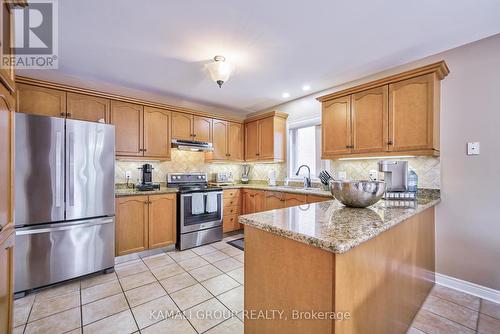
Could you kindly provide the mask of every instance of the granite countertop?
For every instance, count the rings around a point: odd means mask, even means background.
[[[335,253],[344,253],[364,242],[369,240],[405,220],[439,203],[440,199],[440,190],[419,190],[416,202],[413,202],[413,207],[395,207],[395,201],[382,200],[372,206],[363,209],[346,207],[336,200],[327,201],[313,204],[308,204],[287,208],[240,216],[238,221],[243,224]]]
[[[289,193],[304,194],[309,194],[317,196],[332,197],[331,191],[326,191],[319,188],[309,188],[307,191],[300,187],[279,186],[270,186],[266,184],[253,184],[237,184],[224,186],[220,186],[224,189],[251,189],[269,191],[285,192]]]
[[[115,197],[133,196],[150,195],[155,195],[172,193],[176,193],[178,189],[172,188],[168,188],[164,186],[161,186],[159,190],[145,191],[139,191],[134,188],[134,189],[130,188],[116,187],[115,190]]]

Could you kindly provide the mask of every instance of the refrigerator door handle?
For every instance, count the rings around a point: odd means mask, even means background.
[[[68,190],[68,205],[70,206],[74,206],[74,184],[75,180],[74,179],[75,175],[74,170],[75,166],[74,165],[74,132],[69,130],[68,135]]]
[[[89,222],[82,223],[82,222],[77,223],[73,224],[66,224],[63,226],[54,227],[40,228],[34,228],[20,229],[16,230],[16,235],[29,235],[45,233],[59,231],[70,230],[76,227],[81,227],[83,226],[88,227],[96,225],[100,225],[112,223],[114,222],[114,219],[110,218],[106,219],[89,223]]]
[[[62,168],[62,134],[59,130],[56,133],[56,170],[55,183],[56,201],[55,206],[57,207],[61,207],[61,198],[62,194],[61,189],[61,184],[62,174],[61,176]]]

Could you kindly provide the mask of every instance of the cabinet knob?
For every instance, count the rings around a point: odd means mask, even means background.
[[[260,154],[258,153],[256,153],[256,156],[260,156]]]
[[[70,112],[66,113],[67,118],[68,117],[71,117],[73,115],[71,114],[73,113]]]
[[[192,134],[192,137],[196,137],[196,134]]]
[[[393,145],[393,141],[388,141],[387,144],[389,145]]]
[[[61,116],[66,116],[66,113],[65,112],[61,112],[60,115]]]

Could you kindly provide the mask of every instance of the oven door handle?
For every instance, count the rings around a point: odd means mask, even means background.
[[[206,196],[210,193],[215,193],[217,195],[222,195],[222,191],[218,191],[216,192],[203,192],[203,195]],[[190,194],[181,194],[181,198],[192,197],[193,193],[188,193]]]

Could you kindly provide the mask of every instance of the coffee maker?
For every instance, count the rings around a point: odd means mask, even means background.
[[[161,189],[159,184],[155,184],[152,182],[153,176],[153,169],[154,169],[151,164],[145,164],[139,168],[141,171],[141,183],[140,183],[136,185],[136,189],[139,191],[149,191],[157,189]]]
[[[408,161],[387,160],[383,160],[378,162],[379,172],[384,172],[384,180],[386,184],[386,188],[385,199],[405,199],[414,200],[416,197],[415,193],[408,191]]]

